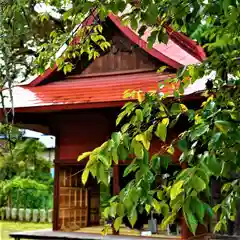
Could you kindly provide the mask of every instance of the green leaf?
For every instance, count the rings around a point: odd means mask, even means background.
[[[175,150],[173,146],[171,144],[168,148],[167,152],[172,155],[174,154]]]
[[[112,151],[112,155],[114,163],[118,164],[119,159],[118,156],[117,150],[115,147]]]
[[[181,150],[183,152],[187,150],[188,150],[187,141],[184,139],[182,139],[178,141],[177,145],[180,151]]]
[[[206,185],[204,181],[199,177],[195,175],[191,178],[191,182],[190,183],[192,187],[193,188],[198,192],[200,192],[204,190],[205,188],[206,190]]]
[[[160,156],[159,158],[158,154],[154,154],[156,155],[153,155],[151,159],[151,163],[152,169],[156,172],[158,172],[160,168]]]
[[[143,132],[145,133],[138,134],[135,139],[136,139],[136,141],[142,142],[142,143],[146,150],[149,150],[150,146],[150,141],[148,139],[147,132]]]
[[[207,186],[209,182],[209,172],[206,172],[205,169],[199,168],[198,167],[197,173],[200,178],[204,181]]]
[[[105,153],[106,152],[100,152],[102,153],[98,154],[98,159],[107,167],[109,167],[110,163],[108,157]]]
[[[228,12],[228,7],[230,6],[231,2],[231,0],[223,0],[222,2],[222,6],[225,14],[226,16]]]
[[[122,203],[118,203],[117,208],[117,212],[118,216],[123,216],[124,214],[124,205]]]
[[[171,200],[174,200],[179,194],[183,192],[182,185],[183,187],[184,182],[185,181],[181,180],[177,182],[172,186],[172,187],[170,191],[170,196]]]
[[[124,172],[123,177],[125,177],[131,173],[132,172],[137,172],[135,171],[139,169],[139,165],[133,161],[132,163],[125,168]]]
[[[108,207],[104,209],[103,214],[104,218],[106,218],[107,219],[110,213],[110,207]]]
[[[209,156],[207,159],[206,165],[208,166],[209,170],[217,176],[219,176],[221,172],[222,168],[222,165],[220,161],[217,161],[216,157],[214,156]]]
[[[157,70],[158,73],[162,73],[169,67],[165,66],[162,66]]]
[[[187,180],[190,176],[191,178],[192,173],[194,170],[194,168],[188,168],[184,169],[177,175],[176,180]]]
[[[163,220],[161,224],[161,229],[164,230],[166,229],[169,224],[173,223],[176,217],[176,214],[174,213],[170,214],[172,215],[167,215]]]
[[[79,156],[77,160],[80,161],[88,157],[89,157],[92,152],[86,152],[84,153]]]
[[[157,128],[155,132],[156,136],[158,137],[164,142],[166,141],[167,131],[167,125],[166,125],[163,123],[158,123]]]
[[[71,9],[67,11],[63,14],[63,20],[65,21],[70,17],[72,13],[72,9]]]
[[[214,122],[215,125],[222,133],[227,134],[228,130],[229,132],[230,127],[230,123],[227,121],[218,120]]]
[[[180,103],[173,103],[171,107],[170,111],[173,115],[177,115],[182,112]]]
[[[136,209],[132,209],[130,216],[128,216],[128,219],[132,227],[133,228],[137,220],[137,213]]]
[[[221,191],[222,193],[227,192],[232,188],[232,184],[230,183],[225,183],[221,189]]]
[[[191,232],[195,235],[196,230],[198,225],[198,223],[195,217],[189,208],[189,204],[187,201],[183,206],[183,214],[186,221],[188,227]]]
[[[127,114],[127,113],[126,109],[125,111],[122,111],[118,116],[116,121],[116,125],[120,125],[119,124],[122,120]]]
[[[161,203],[161,212],[165,218],[166,217],[169,215],[169,206],[165,203]]]
[[[118,204],[114,202],[110,207],[110,216],[114,218],[116,216],[117,212],[117,206]]]
[[[221,204],[218,204],[214,206],[212,210],[216,213],[217,213],[221,206]]]
[[[116,2],[118,11],[121,12],[123,12],[125,10],[126,6],[126,1],[121,0],[117,0]]]
[[[151,1],[148,5],[146,17],[145,21],[146,19],[147,23],[151,25],[151,24],[155,24],[157,20],[158,14],[158,10],[157,5],[152,2]]]
[[[158,37],[158,39],[159,43],[163,42],[165,44],[169,43],[168,42],[168,34],[165,30],[164,32],[162,28],[159,32]]]
[[[85,185],[88,179],[89,174],[89,170],[86,168],[85,168],[82,174],[82,181],[83,185]]]
[[[222,135],[222,133],[220,132],[216,132],[218,133],[215,133],[212,137],[209,142],[209,146],[212,146],[217,148],[221,142],[220,139]]]
[[[97,170],[98,170],[98,174],[99,180],[105,184],[107,187],[108,185],[108,172],[107,172],[102,164],[100,164]]]
[[[120,227],[122,223],[123,217],[119,217],[115,219],[117,220],[114,221],[114,229],[117,231],[119,231]]]
[[[133,140],[133,144],[134,154],[135,154],[137,158],[142,159],[144,154],[144,152],[142,144],[138,142],[134,141]]]
[[[161,206],[160,202],[159,202],[155,199],[153,197],[152,204],[152,205],[156,212],[159,214],[161,213]]]
[[[130,123],[126,123],[126,125],[125,123],[121,129],[122,132],[124,133],[128,131],[129,127],[131,124]]]
[[[162,121],[163,124],[167,126],[169,125],[169,118],[163,118]]]
[[[130,149],[130,137],[128,135],[124,135],[123,138],[123,143],[124,147],[128,150]]]
[[[126,148],[125,148],[123,144],[121,144],[118,149],[119,156],[120,160],[124,160],[123,161],[127,159],[128,157],[128,152]]]
[[[117,147],[120,143],[121,138],[121,134],[119,132],[115,132],[111,134],[113,135],[111,136]]]
[[[192,198],[191,202],[190,203],[191,208],[193,212],[197,217],[197,218],[200,222],[201,223],[203,224],[204,214],[205,216],[205,211],[203,203],[198,199],[196,198]]]
[[[143,114],[141,110],[140,109],[136,109],[136,111],[135,111],[138,121],[143,121]]]
[[[214,228],[214,232],[220,232],[222,230],[223,226],[222,227],[223,223],[224,222],[221,221],[217,222],[217,223]]]
[[[149,36],[147,40],[148,42],[147,46],[150,50],[152,48],[154,43],[155,43],[158,32],[157,31],[153,31],[150,36]]]
[[[133,30],[137,30],[138,26],[138,22],[136,18],[135,17],[131,18],[130,24],[131,22],[131,27]]]
[[[207,132],[209,131],[209,125],[205,124],[203,124],[199,126],[194,130],[190,133],[191,139],[191,141],[193,141],[197,139],[199,137],[203,135]]]
[[[157,192],[157,196],[159,200],[163,200],[164,198],[164,194],[162,190],[160,190]]]
[[[169,164],[171,161],[171,157],[167,155],[162,155],[160,158],[160,163],[161,167],[162,167],[166,170],[167,169]]]
[[[149,214],[150,213],[151,207],[150,205],[146,204],[145,207],[146,212]]]

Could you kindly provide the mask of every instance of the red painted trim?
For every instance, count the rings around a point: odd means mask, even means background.
[[[18,112],[46,112],[70,110],[79,109],[92,109],[96,108],[115,107],[122,107],[125,103],[129,101],[129,99],[127,99],[122,101],[108,102],[90,103],[68,104],[56,105],[39,106],[31,107],[15,108],[15,111]]]
[[[167,25],[169,26],[165,26],[165,27],[170,38],[173,42],[174,42],[191,55],[197,59],[202,62],[203,61],[206,59],[206,55],[203,49],[200,45],[197,44],[197,42],[188,37],[181,33],[173,30],[171,26]]]
[[[50,75],[56,71],[57,70],[57,66],[58,65],[54,64],[53,68],[49,68],[46,70],[45,71],[43,74],[41,74],[35,79],[30,83],[25,86],[33,87],[37,86],[39,84],[47,78],[51,76]]]
[[[110,15],[108,16],[114,24],[118,27],[121,32],[133,42],[149,54],[161,61],[167,64],[172,67],[177,69],[182,66],[181,64],[177,62],[166,56],[160,52],[153,48],[151,49],[147,48],[147,42],[139,38],[139,36],[135,33],[128,27],[121,25],[121,23],[120,19],[116,16],[112,14],[108,14]]]

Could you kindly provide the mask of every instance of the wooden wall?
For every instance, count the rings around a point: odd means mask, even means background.
[[[109,108],[107,109],[102,109],[86,110],[57,113],[55,113],[54,118],[54,126],[51,127],[55,129],[54,131],[58,133],[57,138],[59,147],[58,154],[56,161],[62,164],[81,164],[77,162],[78,156],[84,152],[91,151],[97,147],[110,138],[112,132],[116,130],[115,122],[116,120],[116,116],[120,113],[120,109],[116,108]],[[150,152],[153,154],[157,153],[164,146],[170,143],[172,139],[176,138],[186,127],[187,120],[184,118],[180,119],[176,126],[168,132],[168,136],[171,136],[166,144],[161,141],[158,138],[154,137],[152,142]],[[83,165],[85,164],[83,161]]]
[[[113,129],[113,126],[115,122],[114,116],[114,112],[110,110],[99,109],[94,111],[90,110],[75,112],[62,113],[56,114],[55,118],[57,123],[57,129],[59,141],[59,158],[57,161],[68,163],[66,162],[76,162],[77,158],[81,153],[92,150],[97,147],[109,138]]]
[[[152,71],[156,70],[164,64],[147,53],[130,40],[122,33],[119,30],[111,21],[106,21],[103,27],[103,34],[106,38],[111,44],[110,48],[104,52],[99,49],[100,56],[94,60],[88,60],[88,56],[83,54],[79,59],[74,59],[70,60],[74,63],[74,67],[71,73],[64,75],[62,71],[58,71],[50,77],[44,80],[41,85],[57,81],[65,81],[69,79],[76,79],[80,80],[81,77],[86,77],[103,75],[114,74],[137,72]],[[176,71],[169,67],[167,71],[174,72]]]

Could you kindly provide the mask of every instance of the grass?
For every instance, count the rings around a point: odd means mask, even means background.
[[[0,240],[11,240],[13,239],[9,237],[9,233],[11,232],[26,231],[37,230],[44,229],[48,229],[52,227],[51,224],[36,223],[32,223],[16,222],[0,221]]]

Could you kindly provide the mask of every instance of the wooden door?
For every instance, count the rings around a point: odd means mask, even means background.
[[[89,202],[88,199],[88,189],[83,187],[81,184],[81,179],[73,168],[65,168],[60,171],[60,186],[59,193],[60,197],[59,206],[59,226],[61,230],[66,231],[70,231],[77,230],[83,227],[87,227],[88,223]]]

